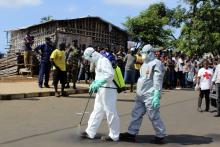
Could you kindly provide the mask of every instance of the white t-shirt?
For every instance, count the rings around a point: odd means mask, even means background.
[[[174,57],[172,57],[172,60],[175,61],[176,64],[176,58]]]
[[[183,61],[180,57],[178,60],[178,64],[177,62],[179,70],[179,71],[183,71],[183,67],[182,63],[183,65]]]
[[[201,90],[206,90],[210,89],[212,77],[213,75],[213,70],[211,68],[205,69],[206,68],[202,68],[200,69],[199,69],[198,73],[198,77],[200,77],[200,83],[199,88],[200,86]]]

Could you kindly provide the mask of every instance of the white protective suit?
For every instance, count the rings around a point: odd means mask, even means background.
[[[88,123],[88,128],[87,126],[86,132],[90,138],[94,138],[96,134],[97,130],[99,126],[102,121],[104,114],[106,114],[108,126],[109,126],[109,137],[115,141],[119,139],[120,130],[120,126],[119,117],[116,108],[117,94],[117,90],[115,85],[113,82],[114,74],[114,70],[109,60],[97,52],[92,48],[87,48],[84,52],[84,57],[91,62],[94,62],[96,66],[95,70],[96,76],[95,75],[95,80],[106,80],[107,82],[99,88],[95,98],[95,102],[93,111],[90,116]],[[89,57],[91,59],[88,59],[88,55]]]
[[[136,98],[135,105],[132,111],[132,118],[130,124],[128,128],[128,133],[133,135],[137,135],[142,122],[143,116],[143,115],[147,113],[149,118],[151,121],[154,129],[156,133],[156,137],[163,138],[166,136],[165,129],[165,127],[160,117],[159,107],[155,108],[153,108],[152,104],[153,94],[154,90],[160,90],[161,92],[162,87],[164,71],[163,66],[160,60],[156,59],[156,58],[153,51],[156,50],[150,45],[145,45],[142,50],[142,57],[144,61],[144,62],[141,67],[140,72],[140,78],[138,79],[137,86],[137,94]]]

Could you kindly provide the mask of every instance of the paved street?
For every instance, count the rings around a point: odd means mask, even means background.
[[[80,95],[71,95],[70,97],[66,98],[47,97],[7,101],[0,101],[0,146],[3,147],[69,147],[81,147],[87,146],[91,147],[116,146],[125,146],[129,147],[138,146],[158,146],[148,143],[153,137],[154,132],[150,122],[146,116],[144,120],[136,143],[119,142],[111,143],[102,142],[98,139],[94,140],[80,140],[78,136],[78,125],[80,118],[80,112],[82,112],[87,101],[88,94],[82,94]],[[213,117],[214,113],[206,112],[200,113],[196,111],[197,101],[197,93],[191,90],[165,91],[163,93],[161,104],[161,114],[166,126],[168,135],[166,139],[167,144],[163,145],[165,147],[188,146],[215,147],[219,147],[220,143],[220,119]],[[124,93],[119,95],[118,108],[121,124],[121,132],[126,132],[129,121],[131,109],[134,103],[134,93]],[[86,127],[89,114],[92,110],[94,101],[91,100],[84,119],[82,130]],[[101,134],[107,134],[108,132],[106,121],[104,120],[100,127],[98,137]]]

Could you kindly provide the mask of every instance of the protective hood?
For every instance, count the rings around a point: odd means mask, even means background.
[[[94,50],[94,48],[90,47],[88,49],[87,47],[85,51],[84,52],[84,56],[83,54],[84,59],[85,59],[93,63],[96,63],[98,60],[102,55]]]
[[[149,44],[147,45],[146,45],[142,48],[141,52],[142,58],[144,62],[148,62],[156,58],[154,53],[155,49]]]

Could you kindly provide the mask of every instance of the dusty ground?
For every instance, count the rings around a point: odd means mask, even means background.
[[[128,143],[124,142],[110,143],[103,142],[98,139],[96,140],[80,140],[77,133],[78,127],[77,127],[81,116],[80,114],[83,110],[88,98],[88,94],[82,94],[80,95],[72,95],[68,98],[57,98],[53,97],[37,98],[8,101],[0,101],[0,146],[5,147],[62,147],[60,146],[69,147],[82,147],[86,146],[91,147],[116,146],[121,147],[128,146],[126,147],[158,146],[148,143],[154,136],[154,132],[151,123],[145,115],[137,140],[137,143]],[[201,113],[196,111],[198,93],[193,91],[185,90],[179,90],[177,91],[163,91],[163,96],[161,102],[161,115],[166,126],[168,136],[166,137],[167,144],[163,145],[165,147],[176,147],[183,146],[192,147],[196,146],[205,147],[219,147],[220,143],[220,124],[219,126],[220,119],[213,117],[214,113],[206,112]],[[135,93],[128,93],[119,94],[118,105],[118,111],[120,116],[121,132],[127,131],[130,118],[130,113],[134,103],[134,99]],[[88,118],[93,108],[93,104],[94,100],[92,100],[87,110],[83,123],[82,130],[86,127]],[[107,125],[104,119],[98,131],[99,135],[108,133]]]

